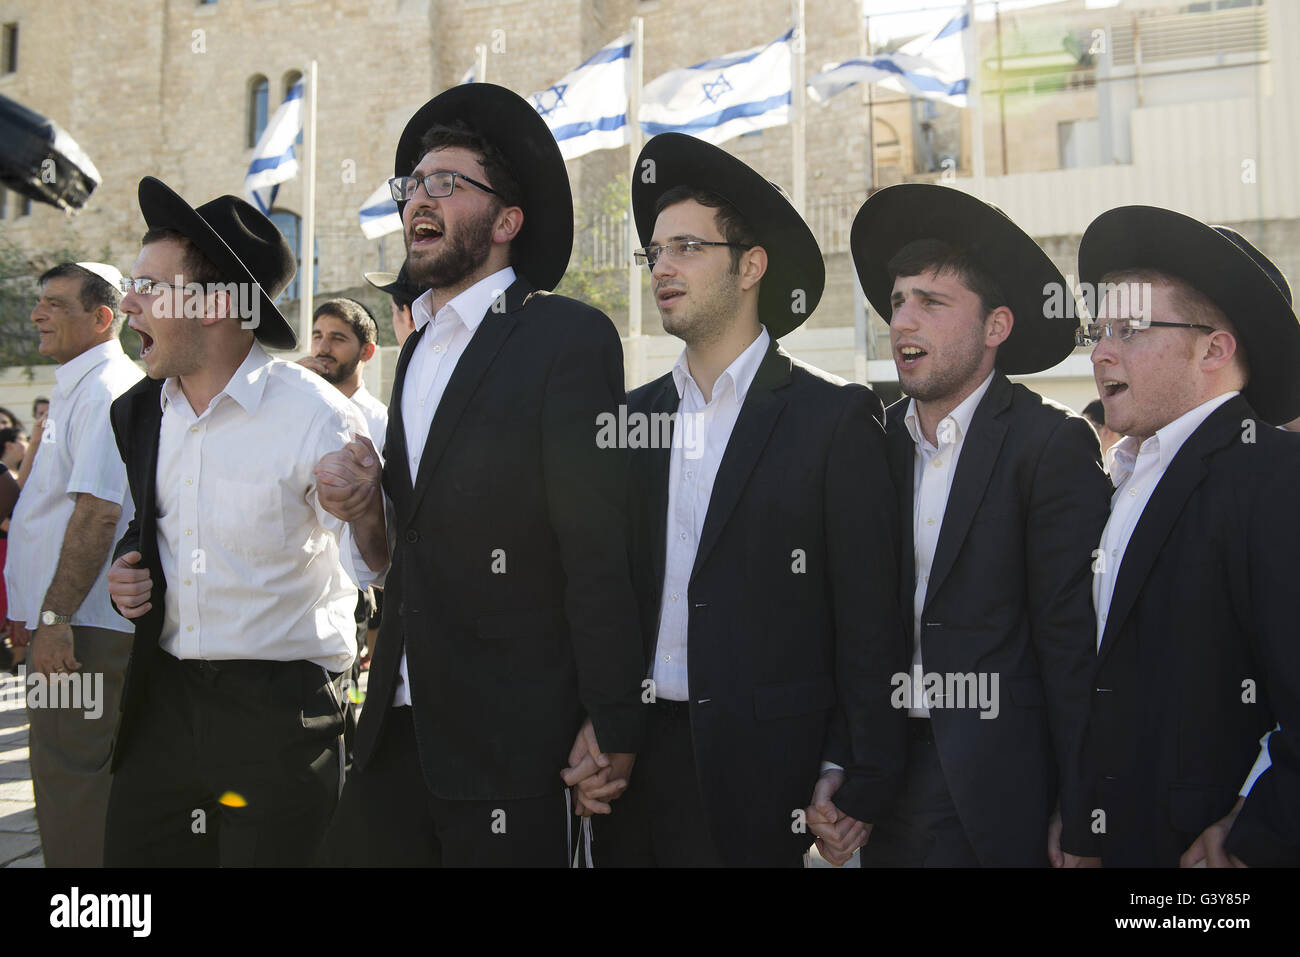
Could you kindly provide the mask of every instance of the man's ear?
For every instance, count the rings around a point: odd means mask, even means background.
[[[741,289],[747,290],[758,284],[767,271],[768,263],[768,256],[765,249],[761,246],[755,246],[742,252],[740,264]]]
[[[1231,363],[1238,352],[1236,337],[1226,330],[1218,329],[1209,335],[1201,360],[1204,368],[1208,371],[1216,371],[1225,367]]]
[[[502,209],[497,215],[494,226],[492,238],[493,242],[500,243],[510,242],[520,233],[524,220],[524,214],[521,208],[513,205]]]
[[[235,304],[227,289],[219,287],[210,291],[204,299],[204,313],[200,320],[204,326],[211,325],[224,318],[234,315]]]
[[[376,349],[376,343],[367,342],[362,347],[360,353],[360,360],[363,362],[368,362],[374,356]]]
[[[113,322],[114,314],[113,310],[104,304],[96,307],[92,314],[94,323],[94,329],[97,334],[101,334],[111,328]]]
[[[1014,325],[1014,317],[1010,309],[1005,306],[1000,306],[989,314],[985,319],[986,345],[990,347],[999,346],[1008,339]]]

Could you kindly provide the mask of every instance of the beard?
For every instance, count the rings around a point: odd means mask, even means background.
[[[359,356],[350,362],[335,361],[332,372],[328,367],[321,377],[331,384],[336,385],[350,378],[355,371],[360,361]]]
[[[443,241],[445,247],[436,252],[431,259],[412,259],[409,233],[407,239],[407,269],[411,280],[421,288],[445,288],[455,286],[478,270],[487,260],[491,247],[491,237],[497,211],[488,209],[482,215],[467,221],[452,234],[444,232]]]

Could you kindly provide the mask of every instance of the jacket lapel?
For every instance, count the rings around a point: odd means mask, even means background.
[[[976,409],[967,434],[964,439],[944,514],[930,574],[925,604],[938,592],[952,568],[969,531],[975,513],[983,499],[998,458],[1008,428],[1000,417],[1010,404],[1012,393],[1011,383],[1000,373],[995,373],[990,387]]]
[[[1193,491],[1202,483],[1208,471],[1207,459],[1210,455],[1230,442],[1240,440],[1240,422],[1245,418],[1254,418],[1255,414],[1245,400],[1238,395],[1214,411],[1187,439],[1159,481],[1137,523],[1123,554],[1098,655],[1100,659],[1108,654],[1146,581],[1153,565]]]
[[[777,419],[784,406],[784,399],[776,395],[776,391],[790,382],[791,358],[773,340],[751,384],[730,437],[716,476],[692,572],[692,579],[707,559],[738,500]]]
[[[898,496],[901,538],[899,596],[908,635],[912,634],[914,627],[913,597],[916,583],[914,529],[915,444],[903,421],[910,400],[905,397],[887,411],[886,435],[890,469]]]
[[[513,313],[520,309],[533,289],[526,280],[518,279],[505,292],[505,309],[501,312],[489,308],[455,367],[433,417],[419,465],[415,484],[403,522],[408,520],[427,490],[436,467],[464,411],[487,370],[517,321]]]
[[[400,351],[389,406],[390,412],[385,440],[384,471],[384,485],[390,499],[394,501],[399,509],[403,508],[412,490],[404,421],[401,409],[405,378],[412,354],[428,327],[427,323],[408,337]]]

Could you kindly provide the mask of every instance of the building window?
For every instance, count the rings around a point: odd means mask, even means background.
[[[302,265],[301,250],[301,220],[299,216],[287,210],[273,209],[269,217],[285,238],[293,253],[298,270],[294,278],[277,300],[277,304],[290,300],[299,300],[299,277]],[[319,251],[317,248],[314,258],[313,295],[319,292]]]
[[[294,70],[286,73],[282,80],[282,91],[281,100],[283,101],[288,95],[294,84],[301,82],[303,78],[302,72]],[[303,141],[303,134],[301,126],[295,141],[297,144],[301,145]],[[305,114],[304,116],[304,126],[305,124]]]
[[[16,22],[3,25],[3,30],[0,49],[0,74],[10,74],[17,71],[17,59],[19,26]]]
[[[26,217],[30,215],[32,211],[32,200],[30,197],[24,196],[22,200],[20,216]]]
[[[2,186],[0,186],[0,220],[7,219],[8,201],[8,197],[7,190]]]
[[[254,77],[249,81],[248,90],[248,136],[247,147],[255,147],[267,124],[268,118],[268,107],[269,85],[266,77],[259,75]]]

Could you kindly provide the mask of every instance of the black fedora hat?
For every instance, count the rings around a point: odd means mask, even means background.
[[[780,338],[803,323],[814,310],[825,288],[825,267],[821,252],[812,232],[783,192],[753,169],[721,148],[686,134],[666,133],[652,137],[642,149],[635,168],[655,170],[652,183],[639,174],[632,182],[631,195],[636,226],[641,245],[651,242],[656,217],[655,207],[660,195],[681,185],[716,193],[737,209],[768,254],[768,268],[760,283],[758,315],[772,337]]]
[[[933,184],[889,185],[870,196],[857,213],[850,234],[851,252],[863,291],[875,310],[888,322],[892,314],[891,296],[894,282],[887,267],[889,260],[909,242],[933,238],[961,250],[1000,286],[1014,319],[1011,334],[998,348],[995,366],[1005,374],[1024,375],[1052,368],[1070,355],[1076,345],[1075,333],[1078,323],[1071,310],[1063,309],[1060,317],[1047,317],[1048,289],[1060,289],[1062,297],[1074,295],[1062,275],[1039,245],[1002,211],[959,189]]]
[[[1133,205],[1110,210],[1097,217],[1086,229],[1079,248],[1079,274],[1084,283],[1097,283],[1109,273],[1129,269],[1151,269],[1182,280],[1209,298],[1232,323],[1245,352],[1250,378],[1242,393],[1261,419],[1276,426],[1300,416],[1300,326],[1292,309],[1289,285],[1276,266],[1234,230],[1212,226],[1165,208]]]
[[[552,290],[562,279],[571,255],[574,227],[572,196],[567,171],[556,139],[534,107],[526,100],[506,88],[485,82],[455,86],[434,97],[416,112],[401,134],[395,157],[394,176],[409,176],[422,157],[420,144],[429,127],[462,122],[502,152],[522,192],[523,227],[512,243],[512,259],[515,269],[539,289]]]
[[[411,280],[405,262],[397,273],[378,271],[364,272],[363,277],[370,285],[391,296],[396,295],[412,302],[424,292]]]
[[[224,195],[195,208],[159,179],[146,175],[139,183],[138,198],[142,213],[149,228],[168,228],[183,234],[218,270],[225,282],[251,283],[259,300],[259,311],[254,332],[256,338],[274,348],[293,349],[298,346],[295,330],[274,305],[273,299],[282,293],[296,274],[296,261],[291,248],[274,224],[252,205],[233,195]]]

